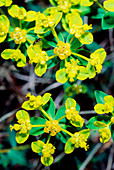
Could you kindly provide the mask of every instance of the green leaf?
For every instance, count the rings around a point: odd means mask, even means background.
[[[34,136],[38,136],[44,133],[44,127],[32,127],[32,128],[29,132],[29,134]],[[34,125],[45,125],[46,119],[44,119],[40,117],[32,117],[31,119],[30,117],[31,124]]]
[[[98,49],[102,47],[97,43],[94,41],[90,44],[87,44],[85,45],[87,49],[88,49],[93,52]]]
[[[53,41],[49,41],[47,42],[50,46],[55,47],[56,47],[56,43]],[[53,50],[48,50],[51,51]]]
[[[16,137],[16,139],[17,143],[21,144],[25,142],[28,138],[29,137],[29,133],[21,133],[17,132]]]
[[[65,83],[68,79],[65,69],[65,68],[61,69],[56,72],[56,80],[61,83]]]
[[[62,141],[60,142],[66,143],[69,138],[69,135],[62,131],[60,131],[56,136]]]
[[[63,116],[65,115],[65,110],[66,110],[65,106],[60,107],[57,111],[57,112],[55,116],[55,120],[57,120]],[[62,118],[62,120],[60,122],[64,120]],[[65,118],[64,117],[64,119],[65,119]]]
[[[56,27],[57,25],[60,21],[62,17],[62,12],[56,12],[54,15],[55,19],[54,23],[55,22],[54,26]]]
[[[74,146],[71,142],[71,137],[67,142],[65,146],[65,153],[68,154],[72,153],[74,151],[75,145]]]
[[[59,31],[58,37],[60,41],[64,42],[65,41],[62,33],[60,32]]]
[[[114,21],[113,23],[114,19],[114,12],[107,12],[107,14],[106,12],[102,18],[102,29],[104,30],[112,28],[114,28]]]
[[[47,69],[47,64],[43,65],[42,65],[38,63],[35,67],[35,73],[36,75],[41,77],[46,71]]]
[[[73,50],[78,48],[82,46],[82,43],[76,38],[74,38],[71,44],[71,48],[70,48],[73,52]],[[66,42],[69,43],[71,39],[73,36],[74,35],[69,34],[67,38]]]
[[[43,141],[39,140],[35,142],[32,142],[31,147],[33,151],[33,152],[38,153],[42,152],[43,147],[44,143]]]
[[[46,158],[42,156],[41,159],[42,164],[46,166],[50,166],[53,162],[53,157],[51,156]]]
[[[97,8],[97,14],[92,16],[91,18],[96,19],[102,19],[102,18],[105,13],[105,11],[103,9],[99,8]]]
[[[67,98],[66,103],[65,101],[65,105],[66,109],[71,109],[69,108],[74,107],[75,109],[76,105],[76,101],[75,100],[71,98]]]
[[[27,166],[27,161],[25,156],[22,151],[21,151],[10,149],[10,150],[7,154],[10,160],[10,162],[11,160],[13,164],[19,164],[25,166]]]
[[[103,128],[108,126],[104,123],[99,121],[95,121],[94,124],[97,128],[98,127]]]
[[[98,127],[100,126],[94,126],[97,125],[99,125],[95,123],[94,125],[94,123],[94,122],[99,121],[106,124],[107,126],[110,121],[111,117],[103,115],[99,115],[99,116],[92,117],[88,122],[86,125],[86,127],[90,129],[97,130],[104,128],[103,126]]]
[[[99,103],[104,104],[105,102],[104,101],[104,97],[109,95],[107,95],[107,94],[101,91],[96,90],[94,93],[96,98],[98,104]]]
[[[56,2],[54,1],[56,0],[49,0],[49,1],[53,6],[57,6]]]
[[[53,99],[50,97],[49,103],[46,105],[42,107],[44,108],[46,109],[44,109],[49,116],[53,119],[54,119],[55,115],[55,105]]]
[[[79,39],[79,41],[83,44],[91,44],[93,41],[93,37],[92,33],[88,32],[85,32],[84,35],[83,33]]]

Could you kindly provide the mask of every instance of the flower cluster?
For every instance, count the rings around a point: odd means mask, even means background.
[[[109,96],[105,96],[104,99],[104,104],[101,104],[99,103],[95,105],[94,110],[97,112],[95,113],[101,114],[108,113],[112,113],[113,111],[114,103],[114,99],[110,94]]]
[[[59,126],[59,122],[57,120],[53,120],[51,121],[46,121],[45,124],[44,131],[45,133],[49,133],[52,135],[50,136],[55,136],[57,133],[61,131],[61,127]]]
[[[5,6],[7,7],[11,5],[12,4],[12,0],[0,0],[0,7]]]
[[[44,166],[49,166],[53,163],[53,159],[52,154],[54,154],[56,148],[50,143],[46,143],[46,144],[43,142],[39,140],[35,142],[34,143],[33,141],[31,146],[33,151],[37,153],[42,153],[41,160],[42,164],[46,165]]]
[[[18,49],[14,50],[16,49],[10,50],[12,49],[8,49],[4,50],[1,54],[1,56],[2,58],[8,60],[6,59],[11,59],[17,62],[17,66],[19,67],[23,67],[26,66],[26,57],[22,54],[20,50]]]
[[[45,93],[42,98],[40,95],[36,96],[32,95],[29,93],[25,96],[29,98],[29,100],[24,102],[22,105],[22,109],[23,108],[27,110],[34,110],[39,108],[46,104],[49,100],[51,95],[50,93]]]
[[[26,35],[27,33],[25,29],[21,30],[21,28],[17,27],[16,27],[14,31],[15,32],[12,32],[10,36],[11,36],[12,40],[15,40],[13,41],[17,44],[25,43],[26,41]]]
[[[15,130],[18,131],[16,135],[16,141],[19,143],[23,143],[28,139],[29,135],[29,130],[31,130],[32,126],[30,122],[29,114],[25,111],[23,110],[21,110],[16,113],[16,117],[18,120],[18,124],[14,124],[14,126],[10,125],[11,132],[13,128]]]
[[[65,59],[69,56],[71,55],[70,44],[69,43],[65,43],[61,41],[59,41],[57,45],[54,49],[54,54],[58,56],[61,60]]]

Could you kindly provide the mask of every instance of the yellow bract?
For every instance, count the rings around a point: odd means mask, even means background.
[[[7,36],[7,34],[9,30],[10,23],[8,19],[5,15],[0,15],[0,43],[4,41]]]
[[[10,125],[10,128],[11,132],[13,128],[15,130],[18,131],[20,132],[17,132],[16,137],[16,141],[19,143],[23,143],[28,139],[29,135],[29,130],[31,130],[32,126],[30,122],[30,118],[28,113],[26,111],[22,110],[21,110],[16,113],[16,117],[18,120],[18,124],[14,124],[14,126]]]
[[[104,1],[103,5],[106,10],[114,12],[114,0],[108,0]]]
[[[109,128],[107,127],[99,130],[100,138],[100,142],[103,143],[107,142],[111,137],[111,132]]]
[[[53,120],[51,121],[46,121],[44,129],[45,134],[46,133],[50,133],[52,135],[50,136],[55,136],[57,133],[61,131],[61,127],[59,126],[59,122],[57,120]]]
[[[69,43],[65,43],[61,41],[59,41],[57,45],[58,46],[54,48],[54,52],[61,60],[65,59],[69,56],[71,55],[70,44]]]
[[[104,98],[104,102],[106,103],[102,104],[99,104],[101,103],[96,104],[94,108],[95,112],[99,114],[110,113],[114,112],[113,111],[114,103],[114,99],[110,94],[109,96],[105,96]]]
[[[19,44],[27,42],[26,41],[26,37],[27,31],[25,29],[21,30],[21,28],[17,27],[16,27],[14,31],[14,33],[13,31],[10,35],[12,39],[13,39],[16,44]]]
[[[34,11],[29,11],[27,12],[25,8],[17,6],[18,5],[12,5],[8,10],[9,14],[14,18],[18,18],[18,19],[31,22],[32,21],[34,21],[37,13]]]
[[[14,50],[16,49],[11,50],[13,49],[8,49],[4,50],[1,54],[1,57],[7,60],[7,59],[11,59],[17,62],[17,66],[19,67],[23,67],[26,66],[26,57],[22,54],[20,50],[18,49]]]
[[[12,4],[12,0],[0,0],[0,7],[5,6],[7,7],[11,5]]]

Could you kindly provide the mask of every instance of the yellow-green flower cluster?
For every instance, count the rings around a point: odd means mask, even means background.
[[[82,127],[84,123],[84,119],[80,116],[78,111],[77,111],[75,107],[70,107],[72,108],[68,109],[65,110],[66,116],[67,119],[70,120],[71,124],[77,127]]]
[[[24,102],[22,105],[22,109],[23,108],[27,110],[34,110],[39,108],[46,104],[49,100],[51,95],[50,93],[46,93],[42,96],[39,95],[37,96],[32,95],[29,93],[25,96],[29,98],[29,100]]]
[[[88,25],[86,24],[82,25],[72,24],[74,25],[69,24],[70,26],[70,34],[75,36],[75,37],[79,39],[80,42],[84,44],[88,44],[92,43],[93,39],[93,35],[89,32],[86,32],[91,29],[92,29],[92,25]],[[88,40],[86,40],[87,37]]]
[[[89,147],[89,145],[87,145],[87,138],[88,138],[90,134],[90,130],[88,129],[84,129],[86,130],[82,130],[73,134],[71,138],[66,142],[65,149],[65,153],[68,154],[74,151],[75,147],[77,148],[81,147],[79,148],[84,148],[86,152]]]
[[[74,79],[77,75],[78,71],[80,68],[80,66],[78,64],[79,60],[70,59],[72,60],[70,60],[71,62],[72,63],[68,62],[66,62],[65,65],[66,69],[65,70],[69,79],[70,82],[74,82]]]
[[[76,148],[80,148],[79,147],[83,148],[87,151],[88,147],[89,149],[89,145],[87,145],[86,140],[87,142],[87,137],[83,134],[79,133],[81,132],[76,132],[71,138],[71,142],[74,146],[75,145]]]
[[[55,136],[57,133],[61,131],[61,127],[59,126],[59,122],[57,120],[54,120],[50,121],[46,121],[44,129],[45,134],[46,133],[50,133],[51,136]]]
[[[14,18],[18,18],[17,19],[31,22],[35,20],[36,16],[37,13],[34,11],[28,11],[28,13],[24,7],[20,7],[17,5],[12,5],[8,10],[9,14]]]
[[[101,143],[105,143],[105,142],[109,141],[109,140],[111,137],[111,132],[109,128],[110,127],[106,127],[104,128],[99,130],[100,140]]]
[[[7,34],[9,30],[10,23],[8,19],[5,15],[0,15],[0,43],[4,41],[6,39],[7,35]]]
[[[12,0],[0,0],[0,7],[5,6],[7,7],[11,5],[12,4]]]
[[[11,59],[17,62],[17,66],[20,67],[26,66],[26,57],[22,54],[20,50],[18,49],[14,50],[16,49],[11,50],[13,49],[8,49],[4,50],[1,54],[1,56],[2,58],[8,60],[6,59]]]
[[[70,44],[69,43],[65,43],[61,41],[59,41],[57,45],[54,49],[55,56],[56,54],[61,60],[65,59],[69,56],[71,55]]]
[[[21,110],[16,113],[16,117],[18,120],[18,124],[14,124],[14,126],[10,125],[11,132],[13,128],[15,130],[18,131],[16,135],[16,139],[17,143],[23,143],[28,139],[29,135],[29,130],[31,130],[32,126],[30,122],[30,118],[28,113],[26,111],[22,110]]]
[[[43,142],[39,140],[35,142],[34,143],[33,141],[31,146],[33,151],[37,153],[42,153],[41,160],[42,164],[44,164],[46,166],[50,166],[53,162],[53,158],[52,154],[54,154],[56,148],[50,143],[46,143],[46,144]]]
[[[114,98],[110,95],[106,96],[104,98],[104,104],[99,104],[101,103],[96,104],[94,108],[95,112],[99,114],[110,113],[114,112],[113,111],[114,103]]]
[[[15,40],[13,41],[17,44],[25,43],[26,41],[26,37],[27,31],[25,29],[21,30],[21,28],[17,27],[16,27],[14,31],[14,33],[13,31],[10,35],[12,40]]]

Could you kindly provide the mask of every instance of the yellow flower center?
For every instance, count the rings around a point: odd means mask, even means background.
[[[49,57],[45,51],[39,51],[39,53],[37,53],[33,56],[31,58],[29,62],[32,64],[33,62],[36,63],[41,63],[39,64],[44,65],[47,63],[45,62],[49,60]]]
[[[53,153],[54,155],[55,149],[55,147],[50,143],[46,144],[44,144],[43,147],[42,151],[43,157],[47,158],[51,156]]]
[[[71,59],[71,63],[69,62],[68,62],[65,64],[66,70],[65,70],[69,78],[69,81],[72,82],[74,81],[74,79],[76,76],[78,72],[79,68],[78,64],[77,66],[78,60],[75,61],[74,59]]]
[[[19,27],[16,27],[14,32],[11,33],[11,37],[14,41],[16,44],[20,44],[26,42],[26,34],[27,34],[26,30],[23,29],[22,31]]]
[[[65,43],[61,41],[59,41],[57,45],[58,46],[54,48],[54,52],[61,60],[65,59],[69,56],[71,55],[70,44],[69,43]]]
[[[46,121],[44,129],[44,132],[47,133],[51,132],[51,136],[55,136],[57,133],[61,131],[61,127],[59,126],[59,122],[57,120],[54,120],[50,121]]]

